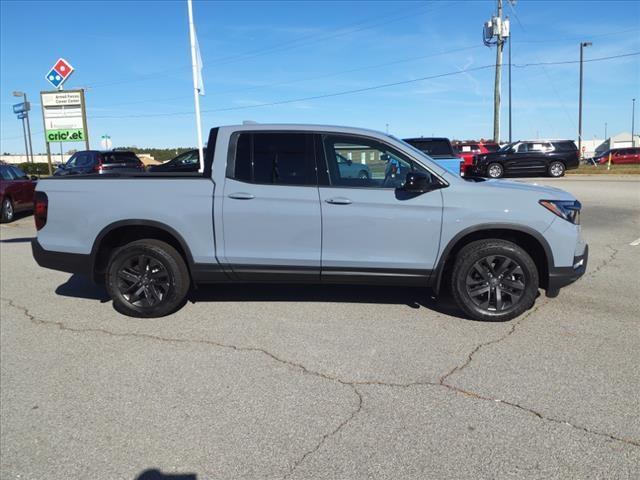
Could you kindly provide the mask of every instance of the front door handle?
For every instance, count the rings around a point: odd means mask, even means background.
[[[344,197],[336,197],[328,199],[325,200],[327,203],[339,205],[347,205],[352,203],[353,202],[349,199]]]
[[[248,200],[253,199],[256,197],[252,194],[243,192],[235,192],[237,193],[232,193],[228,195],[228,197],[233,199]]]

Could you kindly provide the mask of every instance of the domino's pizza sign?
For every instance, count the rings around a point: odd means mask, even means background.
[[[64,59],[60,57],[54,65],[45,78],[56,88],[61,88],[62,85],[74,70],[74,68]]]

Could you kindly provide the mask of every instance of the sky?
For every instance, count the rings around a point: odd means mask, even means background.
[[[401,137],[440,136],[459,139],[490,138],[493,133],[493,95],[496,49],[482,43],[482,23],[495,14],[496,1],[469,1],[235,2],[194,0],[195,23],[204,66],[205,96],[200,97],[204,132],[210,128],[250,120],[260,122],[331,124],[371,128]],[[68,60],[75,69],[64,89],[85,88],[91,148],[99,148],[100,136],[109,134],[114,146],[163,147],[196,146],[196,137],[186,1],[0,1],[0,152],[23,153],[22,125],[12,112],[13,90],[25,91],[32,102],[31,122],[34,152],[45,152],[39,92],[51,89],[44,76],[60,56]],[[583,139],[604,138],[606,125],[608,135],[631,130],[632,98],[640,97],[640,1],[555,1],[519,0],[513,7],[505,1],[505,16],[510,16],[512,39],[512,110],[513,138],[578,138],[579,42],[594,42],[584,50]],[[502,91],[501,140],[508,140],[508,51],[505,46]],[[82,148],[81,144],[65,143],[65,149]],[[589,60],[637,53],[607,60]],[[636,117],[636,131],[640,131],[640,114]]]

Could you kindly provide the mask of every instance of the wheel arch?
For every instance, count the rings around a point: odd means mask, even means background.
[[[191,278],[194,264],[193,258],[190,250],[182,235],[170,226],[160,222],[142,219],[129,219],[114,222],[103,228],[94,241],[91,252],[91,262],[94,281],[100,284],[102,275],[105,271],[111,253],[114,249],[133,241],[148,238],[164,241],[176,249],[184,259]]]
[[[538,270],[540,287],[545,289],[548,285],[549,273],[554,264],[552,250],[545,238],[537,231],[526,226],[507,224],[482,224],[464,229],[453,237],[442,250],[437,265],[430,282],[431,286],[436,294],[439,293],[443,280],[450,274],[457,253],[466,245],[477,240],[493,238],[510,241],[522,247],[532,258]]]

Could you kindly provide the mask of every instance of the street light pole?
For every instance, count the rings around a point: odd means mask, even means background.
[[[26,161],[29,162],[29,153],[27,141],[25,125],[25,121],[24,116],[21,120],[22,124],[23,134],[25,146],[25,149]]]
[[[580,68],[579,91],[579,108],[578,131],[578,149],[580,158],[582,158],[582,107],[583,85],[583,49],[593,44],[590,42],[580,42]]]
[[[27,110],[26,115],[27,135],[28,141],[31,160],[32,165],[34,163],[34,159],[32,143],[31,131],[30,127],[29,114]],[[27,97],[25,92],[23,95],[25,104],[27,103]]]

